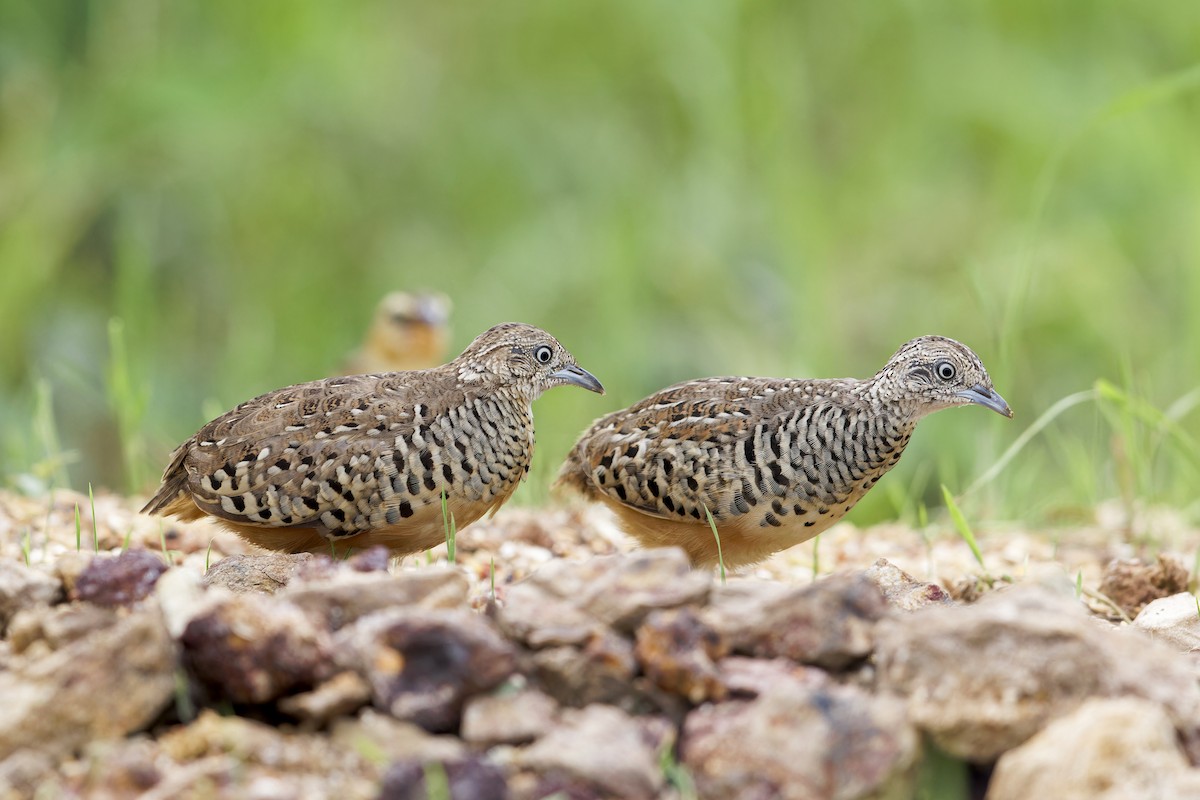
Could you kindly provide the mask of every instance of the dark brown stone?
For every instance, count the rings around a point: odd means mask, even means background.
[[[396,609],[367,616],[338,634],[339,662],[362,673],[371,686],[374,705],[400,719],[412,721],[432,732],[457,730],[464,701],[470,696],[494,688],[516,670],[515,650],[480,617],[470,612]]]
[[[1160,554],[1155,562],[1150,563],[1137,559],[1112,560],[1106,566],[1100,585],[1100,592],[1114,602],[1131,618],[1136,617],[1146,605],[1157,599],[1188,591],[1189,571],[1176,559]]]
[[[115,557],[101,556],[94,558],[79,576],[75,584],[74,595],[77,599],[105,606],[123,606],[139,601],[151,594],[159,577],[168,569],[162,557],[145,550],[129,550]]]
[[[249,593],[234,596],[191,619],[181,637],[185,664],[193,676],[217,698],[243,703],[264,703],[288,692],[313,686],[334,671],[330,641],[327,632],[314,626],[304,613],[289,603],[270,597]]]

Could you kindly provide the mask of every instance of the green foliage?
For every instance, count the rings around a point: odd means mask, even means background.
[[[972,513],[1033,517],[1111,497],[1195,507],[1196,468],[1182,442],[1200,438],[1193,393],[1200,356],[1200,239],[1196,24],[1190,0],[1123,5],[1027,0],[844,5],[698,0],[686,12],[660,0],[460,6],[402,0],[170,3],[17,0],[0,5],[0,175],[0,456],[6,480],[147,490],[173,447],[208,417],[262,391],[327,374],[361,337],[377,298],[393,288],[439,288],[454,298],[454,348],[495,322],[519,318],[551,329],[610,390],[606,398],[558,388],[537,403],[539,450],[518,502],[538,502],[574,437],[595,417],[678,379],[715,374],[870,375],[903,340],[928,331],[955,336],[977,349],[1018,416],[1013,423],[971,408],[925,421],[900,466],[851,515],[860,524],[938,504],[938,484],[969,485],[1054,403],[1107,383],[1124,393],[1055,417],[971,498]],[[1168,428],[1139,412],[1163,408]],[[1110,448],[1113,428],[1128,450]]]

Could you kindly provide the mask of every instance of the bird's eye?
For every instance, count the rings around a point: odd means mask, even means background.
[[[552,357],[552,349],[548,346],[543,345],[537,348],[534,353],[535,359],[541,364],[546,364],[550,362]]]
[[[939,362],[935,365],[935,370],[939,378],[945,381],[948,381],[954,378],[956,374],[956,368],[951,362],[943,360]]]

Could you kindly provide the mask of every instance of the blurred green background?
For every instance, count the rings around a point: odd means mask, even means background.
[[[964,340],[981,355],[1017,420],[972,408],[927,419],[902,463],[850,518],[860,524],[940,506],[939,482],[961,493],[1039,419],[1041,424],[995,479],[962,500],[974,515],[1035,521],[1077,517],[1103,498],[1174,505],[1198,517],[1200,429],[1200,15],[1193,0],[1152,3],[920,0],[890,4],[625,0],[499,3],[10,0],[0,5],[0,423],[4,481],[26,489],[66,484],[148,492],[172,448],[211,416],[254,394],[329,373],[362,336],[379,296],[395,288],[441,290],[453,297],[455,351],[492,323],[516,319],[549,328],[610,390],[605,397],[559,388],[539,400],[536,470],[517,502],[538,503],[570,442],[593,418],[679,379],[715,374],[869,376],[908,337],[935,332]],[[1042,416],[1076,392],[1077,405]]]

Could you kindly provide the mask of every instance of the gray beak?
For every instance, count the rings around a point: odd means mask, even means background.
[[[606,392],[601,384],[591,373],[576,365],[571,365],[550,374],[550,378],[563,381],[602,395]]]
[[[971,402],[988,408],[1010,419],[1014,416],[1012,411],[1004,399],[992,389],[982,384],[978,384],[970,389],[958,392],[957,396],[967,399]]]

